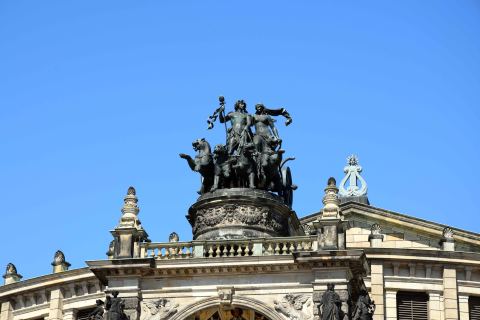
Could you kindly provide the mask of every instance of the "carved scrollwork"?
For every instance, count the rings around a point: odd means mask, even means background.
[[[313,318],[313,314],[312,301],[311,297],[307,295],[299,295],[287,294],[280,300],[274,300],[274,306],[275,310],[286,317],[291,320],[309,320]]]

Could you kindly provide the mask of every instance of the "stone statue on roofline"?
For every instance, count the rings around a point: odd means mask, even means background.
[[[186,159],[190,167],[194,171],[199,172],[202,178],[202,184],[199,193],[203,194],[221,189],[240,188],[258,189],[276,193],[283,198],[285,203],[291,207],[293,200],[293,192],[297,187],[292,183],[291,170],[284,164],[294,158],[282,158],[285,152],[282,148],[282,140],[275,125],[275,116],[285,116],[287,126],[292,123],[292,118],[285,108],[271,109],[260,103],[255,106],[255,114],[249,114],[245,100],[238,100],[234,105],[234,110],[226,114],[224,97],[219,98],[220,105],[208,120],[208,129],[212,129],[217,119],[225,126],[226,144],[220,144],[216,146],[213,152],[208,142],[204,139],[195,140],[193,144],[194,149],[197,153],[194,158],[180,153],[180,157]]]

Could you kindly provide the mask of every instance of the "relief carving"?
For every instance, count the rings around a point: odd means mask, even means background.
[[[178,308],[179,304],[175,303],[170,300],[163,298],[151,301],[146,301],[142,303],[142,315],[141,320],[160,320],[167,319],[176,313]]]
[[[284,227],[280,220],[282,217],[278,217],[270,211],[268,207],[261,207],[249,205],[225,204],[225,205],[204,209],[200,209],[196,211],[195,219],[190,220],[193,224],[193,232],[195,233],[200,232],[205,229],[221,225],[239,225],[258,226],[267,228],[277,232],[282,232]]]
[[[286,294],[280,301],[276,300],[274,301],[275,307],[274,305],[275,310],[286,317],[291,320],[309,320],[313,318],[312,310],[313,312],[312,303],[312,299],[307,295],[298,295]]]

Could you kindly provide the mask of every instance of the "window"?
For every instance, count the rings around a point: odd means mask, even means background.
[[[79,310],[77,314],[77,320],[86,320],[88,319],[88,315],[94,310],[94,308],[90,308],[90,309]]]
[[[470,320],[480,320],[480,297],[474,296],[470,296],[469,299],[469,316]]]
[[[397,292],[397,320],[428,320],[428,294],[421,292]]]

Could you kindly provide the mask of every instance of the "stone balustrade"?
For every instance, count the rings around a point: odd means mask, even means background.
[[[193,247],[192,242],[169,242],[167,243],[143,243],[141,247],[141,257],[152,257],[156,259],[178,259],[191,258],[193,255]]]
[[[141,258],[147,258],[152,257],[158,260],[175,259],[185,259],[199,257],[209,258],[224,257],[266,256],[271,255],[291,255],[293,252],[317,250],[317,236],[299,236],[297,237],[259,238],[245,239],[213,240],[182,242],[154,243],[141,243]]]

